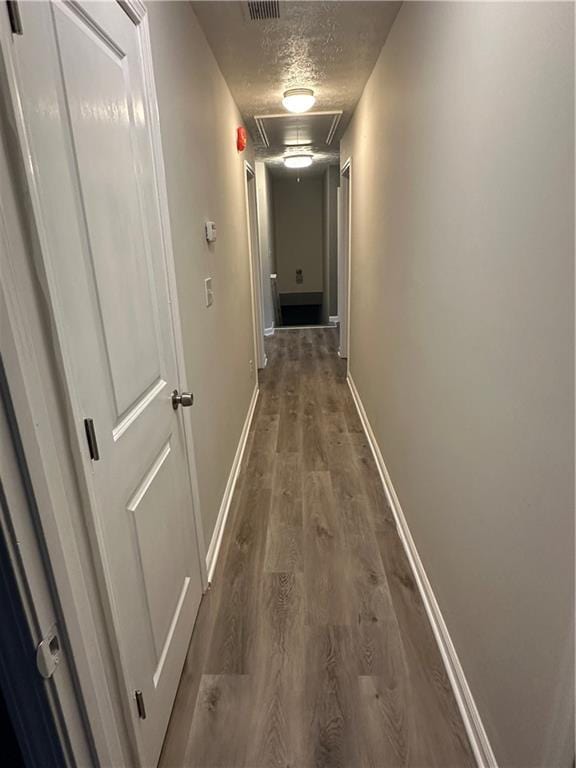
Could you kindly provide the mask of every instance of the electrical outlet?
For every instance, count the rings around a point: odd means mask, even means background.
[[[253,376],[254,372],[254,363],[252,359],[251,361],[250,359],[249,364],[250,375]]]

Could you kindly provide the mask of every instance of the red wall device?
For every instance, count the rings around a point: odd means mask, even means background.
[[[244,151],[247,145],[247,134],[246,130],[243,126],[237,127],[237,136],[236,140],[237,150],[240,152]]]

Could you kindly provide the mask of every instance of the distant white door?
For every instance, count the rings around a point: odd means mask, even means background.
[[[253,321],[256,364],[259,369],[265,368],[266,363],[264,340],[263,294],[258,227],[258,212],[255,173],[247,163],[245,165],[246,201],[248,225],[252,299]]]
[[[343,358],[349,358],[349,324],[350,302],[350,184],[351,164],[349,160],[345,165],[341,174],[340,187],[338,191],[338,304],[339,326],[339,356]]]
[[[57,3],[20,3],[24,35],[13,38],[14,60],[26,134],[25,152],[50,299],[73,416],[70,432],[75,435],[79,463],[85,479],[86,516],[93,543],[117,662],[141,765],[152,766],[157,762],[201,596],[201,574],[181,408],[172,408],[171,390],[178,388],[175,335],[172,319],[145,79],[149,53],[144,24],[139,25],[116,3]],[[89,460],[84,420],[92,418],[99,459]]]

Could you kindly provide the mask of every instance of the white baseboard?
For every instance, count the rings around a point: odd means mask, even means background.
[[[479,768],[499,768],[490,744],[458,656],[413,539],[379,447],[354,382],[349,373],[347,381],[376,463],[388,501],[394,514],[396,525],[427,613],[467,732]]]
[[[275,328],[273,324],[271,327],[267,328],[264,329],[264,336],[267,337],[274,335],[275,331]]]
[[[257,401],[259,390],[256,384],[250,403],[228,479],[219,511],[216,523],[206,557],[206,562],[209,585],[212,580],[220,549],[221,543],[227,520],[248,436]]]
[[[278,332],[284,331],[299,330],[306,329],[315,330],[319,329],[332,328],[332,325],[316,324],[311,325],[306,325],[284,326],[280,326],[274,329]]]
[[[339,321],[339,316],[337,315],[333,316],[329,316],[329,322],[332,323],[338,323]]]

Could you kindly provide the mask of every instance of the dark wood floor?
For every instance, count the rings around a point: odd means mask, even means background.
[[[465,767],[475,764],[436,644],[393,521],[370,450],[345,381],[345,365],[336,355],[336,329],[283,330],[267,341],[268,366],[261,378],[261,392],[212,588],[202,602],[161,759],[161,766],[199,768],[337,768],[411,766]]]

